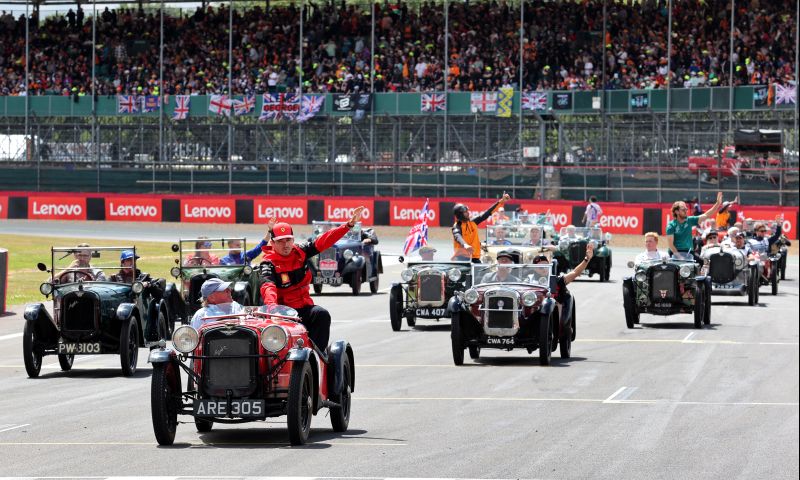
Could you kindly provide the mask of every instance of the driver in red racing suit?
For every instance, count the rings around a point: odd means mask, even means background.
[[[323,353],[328,344],[331,319],[329,312],[323,307],[315,305],[309,294],[309,286],[312,281],[312,274],[307,265],[307,260],[332,246],[360,221],[364,207],[360,206],[354,209],[352,216],[347,223],[326,232],[313,239],[299,245],[295,244],[292,227],[284,222],[276,223],[276,218],[272,217],[268,222],[268,229],[272,236],[270,244],[262,247],[266,264],[262,266],[262,278],[264,282],[261,288],[261,294],[264,305],[277,304],[285,305],[295,309],[309,333],[309,337]]]

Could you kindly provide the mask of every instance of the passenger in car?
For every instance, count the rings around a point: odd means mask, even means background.
[[[491,244],[498,246],[505,246],[512,245],[511,241],[506,238],[507,232],[505,227],[499,226],[494,227],[494,239]]]
[[[659,234],[653,232],[647,232],[644,237],[645,243],[645,251],[641,253],[635,258],[634,263],[637,265],[644,262],[654,260],[664,260],[668,258],[666,252],[660,251],[658,249]]]
[[[523,245],[528,246],[537,246],[543,249],[552,251],[556,251],[556,246],[552,245],[552,243],[548,238],[543,238],[543,230],[540,228],[531,228],[528,241]]]
[[[268,241],[268,238],[263,238],[254,248],[249,250],[243,255],[242,252],[242,244],[241,240],[237,239],[228,240],[227,244],[229,249],[229,253],[220,260],[220,265],[244,265],[256,258],[261,254],[263,246],[267,245]]]
[[[437,251],[436,249],[430,246],[426,245],[419,249],[419,253],[421,260],[426,261],[434,261],[434,255]]]
[[[196,266],[217,265],[221,264],[219,258],[215,255],[209,252],[213,245],[211,241],[206,241],[207,237],[201,235],[195,243],[195,251],[187,255],[184,261],[184,266]]]
[[[566,286],[580,276],[591,260],[594,252],[594,243],[588,243],[586,249],[586,255],[582,262],[577,265],[572,271],[559,275],[557,281],[555,291],[551,294],[558,304],[564,305],[568,300],[571,295]],[[546,263],[551,261],[544,255],[539,255],[533,259],[533,264]]]
[[[513,253],[503,250],[497,254],[497,264],[496,271],[487,273],[482,278],[481,283],[510,282],[520,282],[521,280],[511,273],[511,267],[503,266],[501,265],[509,265],[515,263],[515,259]]]
[[[205,318],[210,317],[235,314],[244,312],[243,306],[233,300],[230,288],[232,282],[226,282],[216,277],[206,280],[201,287],[201,293],[203,300],[203,307],[196,311],[191,321],[191,326],[197,330],[206,322]]]
[[[88,243],[82,243],[76,246],[78,247],[73,253],[74,259],[67,268],[71,270],[77,270],[84,271],[92,275],[93,278],[97,281],[106,281],[106,277],[104,273],[101,269],[92,267],[91,264],[92,252]]]

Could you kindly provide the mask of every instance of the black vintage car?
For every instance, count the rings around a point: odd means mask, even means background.
[[[607,282],[610,278],[610,274],[612,262],[612,252],[608,245],[611,239],[611,234],[603,234],[602,229],[595,227],[591,228],[569,226],[562,227],[556,241],[558,247],[553,256],[558,262],[558,269],[559,273],[568,271],[576,267],[584,259],[587,243],[595,243],[594,256],[582,274],[591,277],[597,273],[601,282]]]
[[[702,328],[703,324],[710,325],[710,296],[712,287],[711,278],[701,274],[701,265],[694,262],[692,258],[681,259],[674,257],[667,260],[652,260],[639,263],[629,262],[628,266],[634,269],[634,275],[623,277],[623,302],[626,324],[631,329],[638,323],[642,312],[660,316],[667,316],[677,314],[694,314],[694,328]]]
[[[207,238],[179,239],[178,243],[172,246],[172,251],[179,254],[175,262],[176,266],[171,268],[171,275],[180,281],[182,297],[185,303],[188,316],[187,322],[201,306],[201,296],[200,289],[203,283],[210,278],[219,278],[224,281],[233,282],[231,286],[233,300],[244,306],[257,306],[261,304],[260,289],[262,282],[259,272],[254,270],[244,255],[231,256],[228,243],[234,241],[241,242],[241,248],[234,251],[247,252],[246,240],[242,238]]]
[[[371,229],[362,229],[361,223],[357,223],[355,227],[351,229],[333,246],[313,257],[308,261],[313,277],[313,289],[316,294],[320,294],[323,290],[323,286],[337,287],[347,284],[351,289],[354,296],[360,294],[362,282],[369,282],[370,293],[377,293],[379,286],[379,276],[383,271],[381,253],[374,247],[378,243],[377,237]],[[342,222],[313,221],[313,228],[312,239],[325,232],[342,224]],[[370,238],[371,243],[363,244],[365,238]]]
[[[457,290],[463,291],[471,286],[471,269],[472,263],[467,261],[417,261],[408,263],[406,268],[401,273],[402,282],[393,284],[390,290],[389,301],[390,318],[391,326],[394,331],[399,331],[404,316],[409,327],[414,327],[418,318],[434,319],[449,318],[450,312],[447,307],[448,299],[454,295]]]
[[[51,269],[41,262],[38,268],[51,274],[50,279],[40,285],[41,294],[53,298],[53,317],[41,302],[27,305],[24,315],[25,321],[23,339],[24,364],[30,378],[38,377],[41,369],[43,356],[57,354],[62,371],[70,371],[76,354],[119,354],[122,372],[126,376],[134,375],[137,367],[138,351],[139,347],[153,347],[170,337],[172,319],[167,300],[153,295],[149,285],[130,274],[131,281],[114,281],[109,272],[121,270],[118,258],[123,249],[135,251],[135,247],[51,248]],[[76,263],[80,256],[96,259],[90,267],[85,263]],[[137,267],[134,258],[133,271]]]

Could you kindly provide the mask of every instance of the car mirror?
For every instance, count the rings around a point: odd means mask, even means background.
[[[93,251],[91,255],[92,258],[100,258],[100,252],[98,251]]]
[[[180,249],[178,244],[173,244],[171,247],[172,251],[174,252],[178,252],[179,250]]]
[[[39,271],[46,272],[47,270],[47,268],[45,264],[41,263],[37,263],[37,267]]]
[[[628,268],[633,268],[635,265],[636,264],[632,261],[628,261],[627,264]]]

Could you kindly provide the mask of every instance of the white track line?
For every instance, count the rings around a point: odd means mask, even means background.
[[[14,425],[6,428],[0,429],[0,433],[16,429],[25,427],[31,425],[29,424],[22,424],[20,425]]]
[[[14,338],[18,338],[23,336],[23,333],[13,333],[15,334],[11,334],[0,336],[0,341],[14,339]]]

